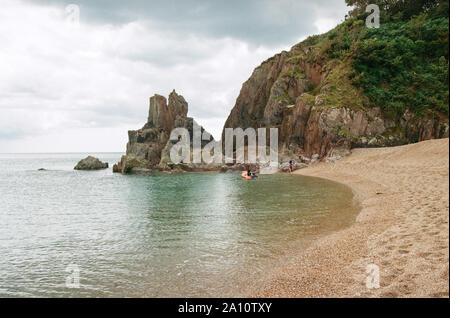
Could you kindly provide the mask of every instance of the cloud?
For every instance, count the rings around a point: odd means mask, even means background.
[[[155,0],[115,1],[103,0],[97,1],[79,0],[75,2],[81,7],[82,17],[87,23],[101,23],[124,24],[138,20],[151,20],[161,29],[174,31],[185,34],[195,34],[215,38],[230,37],[241,40],[254,45],[281,45],[294,44],[297,39],[317,32],[315,21],[319,18],[327,18],[342,19],[348,10],[344,1],[328,0],[305,1],[297,0],[230,0],[226,1],[216,0]],[[32,2],[65,6],[68,2],[60,0],[28,0]]]
[[[20,151],[27,152],[32,144],[51,144],[32,149],[53,149],[50,136],[62,135],[71,130],[67,138],[74,138],[78,129],[80,138],[88,138],[92,147],[102,148],[106,139],[114,135],[126,136],[126,129],[137,129],[143,125],[147,116],[149,97],[155,93],[167,96],[174,88],[189,101],[189,115],[193,117],[217,138],[220,134],[223,124],[237,97],[242,84],[262,61],[283,49],[287,49],[308,33],[317,33],[317,27],[337,23],[342,15],[328,7],[321,21],[313,18],[320,15],[319,5],[301,1],[249,1],[241,2],[189,1],[138,1],[134,2],[112,1],[79,1],[81,22],[78,26],[67,22],[64,15],[65,1],[22,1],[4,0],[0,13],[0,152]],[[108,143],[113,151],[122,151],[125,147],[124,136]],[[53,143],[55,152],[67,148],[63,144]],[[124,133],[112,134],[114,129],[121,129]],[[98,132],[89,138],[87,131]]]

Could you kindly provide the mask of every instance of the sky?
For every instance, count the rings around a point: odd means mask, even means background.
[[[149,97],[158,94],[166,96],[174,89],[189,102],[189,115],[218,139],[228,114],[234,105],[242,85],[261,62],[281,51],[286,50],[310,35],[326,32],[342,21],[349,10],[344,0],[226,0],[143,0],[139,1],[81,0],[72,2],[59,0],[1,0],[0,16],[0,153],[55,152],[125,152],[128,131],[142,128],[148,116]]]

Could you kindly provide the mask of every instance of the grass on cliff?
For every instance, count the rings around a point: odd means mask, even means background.
[[[431,13],[422,13],[405,21],[399,16],[386,19],[386,23],[381,23],[380,28],[369,29],[365,27],[365,14],[357,16],[345,22],[328,35],[329,42],[323,51],[331,58],[349,59],[353,69],[350,77],[355,86],[361,88],[372,103],[379,106],[386,112],[395,116],[403,113],[407,107],[417,113],[422,115],[426,112],[437,112],[448,114],[449,79],[448,74],[449,59],[448,50],[448,16],[437,16]]]
[[[449,77],[448,33],[449,24],[448,11],[444,9],[448,2],[442,1],[440,5],[424,12],[416,11],[412,14],[399,10],[390,15],[382,13],[380,28],[368,29],[365,24],[367,13],[355,14],[337,27],[327,33],[310,37],[300,44],[303,48],[308,47],[306,59],[310,62],[318,62],[331,70],[326,82],[316,89],[316,93],[326,91],[324,105],[353,107],[380,106],[385,113],[397,118],[408,108],[420,115],[430,113],[448,116]]]
[[[350,65],[342,61],[337,60],[333,60],[326,66],[331,69],[329,74],[320,86],[320,90],[324,102],[323,105],[330,107],[337,107],[344,106],[353,109],[359,109],[364,108],[370,105],[370,101],[361,90],[353,85],[349,75],[353,71]]]

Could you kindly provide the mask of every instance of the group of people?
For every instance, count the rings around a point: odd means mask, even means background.
[[[292,160],[290,160],[289,163],[289,172],[292,173],[293,173],[295,165],[295,162]],[[257,175],[249,169],[247,171],[247,176],[250,177],[257,177]]]

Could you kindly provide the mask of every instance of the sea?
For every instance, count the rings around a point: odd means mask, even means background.
[[[125,175],[113,173],[111,167],[121,159],[122,153],[48,153],[44,154],[0,154],[0,297],[225,297],[244,296],[265,282],[276,270],[293,263],[315,240],[346,227],[354,222],[359,209],[351,189],[341,184],[322,179],[288,174],[261,175],[258,180],[245,180],[235,173],[204,173]],[[73,169],[77,162],[90,154],[110,164],[110,169],[95,171],[77,171]]]

